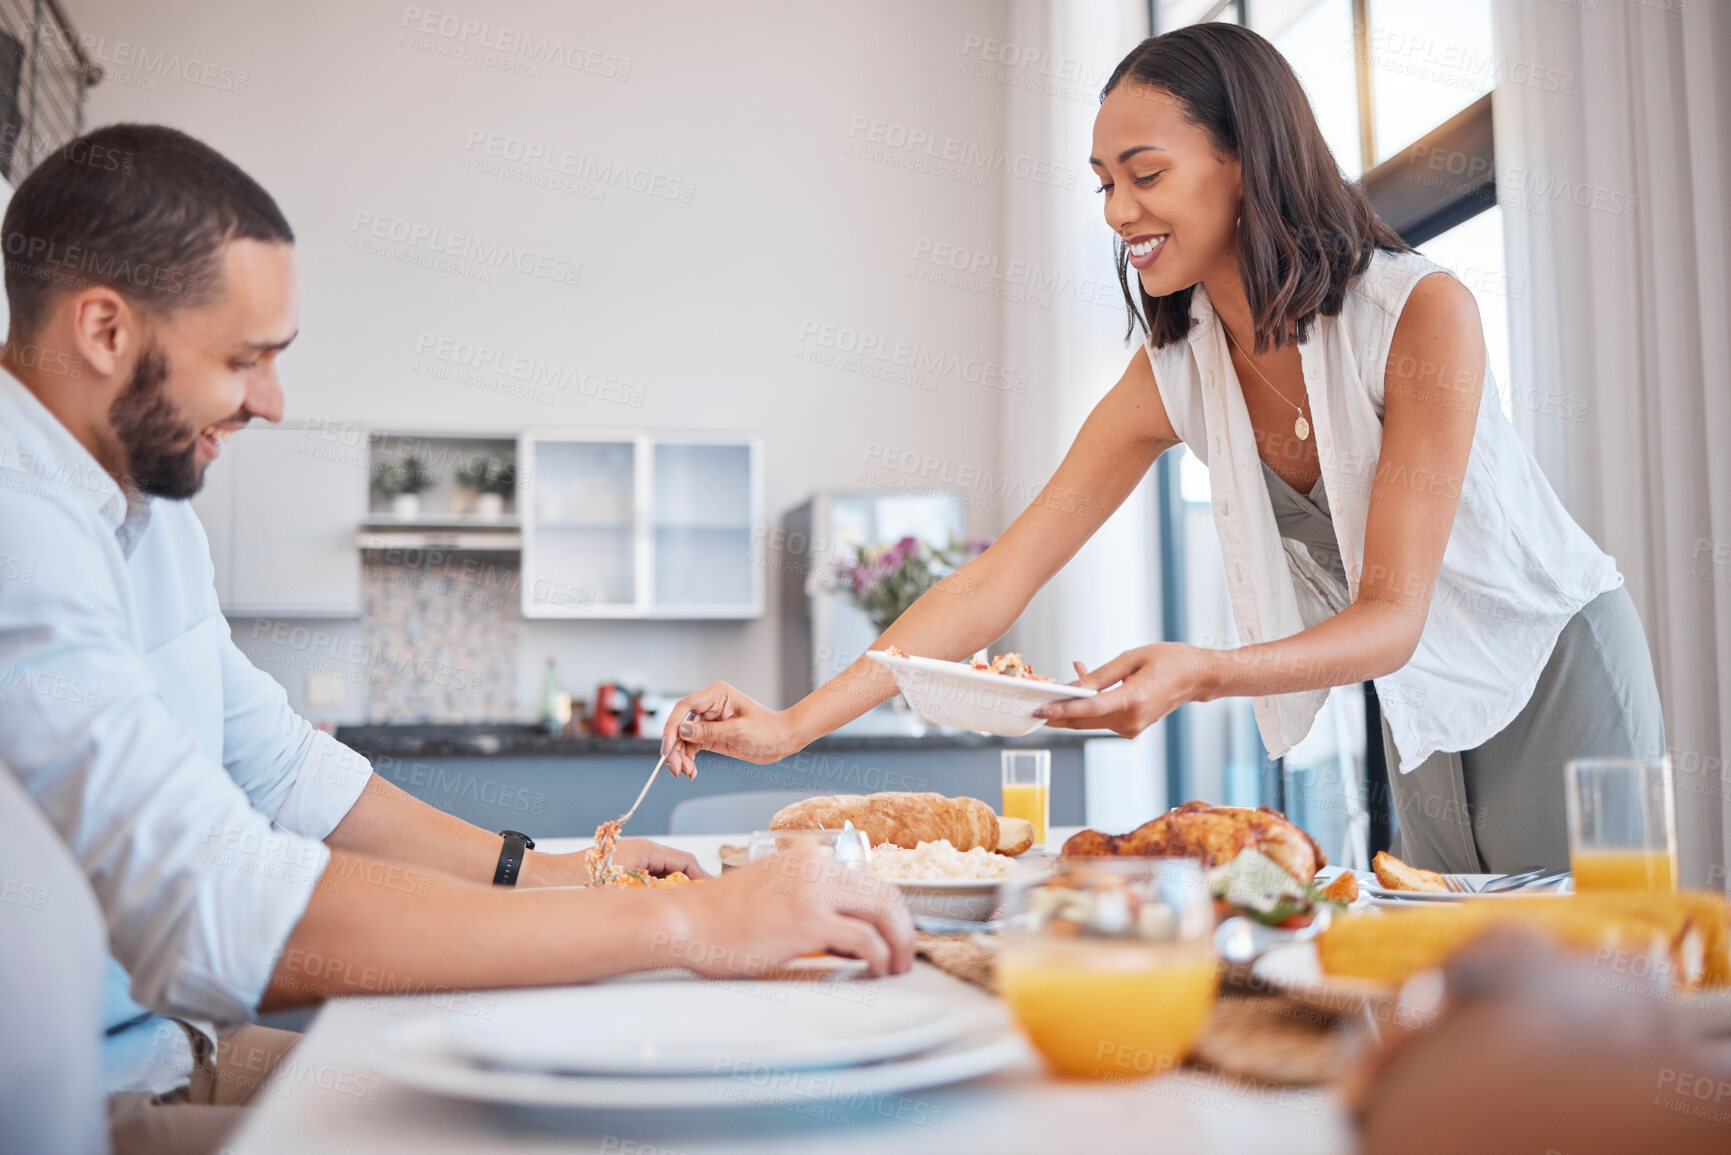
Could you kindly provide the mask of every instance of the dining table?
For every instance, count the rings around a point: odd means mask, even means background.
[[[497,1000],[557,999],[559,987],[523,991],[471,992],[332,999],[321,1008],[300,1042],[256,1094],[247,1122],[223,1147],[224,1155],[364,1155],[538,1155],[555,1152],[609,1152],[618,1155],[696,1155],[725,1152],[891,1155],[1152,1150],[1172,1153],[1278,1151],[1283,1155],[1331,1155],[1356,1149],[1352,1126],[1341,1097],[1330,1088],[1274,1086],[1188,1065],[1157,1077],[1104,1081],[1064,1079],[1052,1075],[1025,1043],[1006,1066],[967,1081],[894,1094],[763,1104],[745,1093],[724,1104],[681,1109],[581,1108],[515,1104],[424,1092],[388,1076],[380,1043],[427,1016],[482,1013]],[[921,960],[905,975],[851,981],[930,996],[980,1027],[1014,1028],[1002,1000]],[[748,844],[749,834],[668,836],[657,841],[691,852],[711,874],[720,873],[720,847]],[[674,969],[607,981],[685,984],[711,981]],[[587,848],[589,839],[542,839],[537,848],[557,853]],[[1058,845],[1073,829],[1053,828],[1051,845]]]

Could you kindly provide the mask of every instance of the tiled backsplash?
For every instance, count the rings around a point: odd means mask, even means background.
[[[368,556],[363,565],[363,627],[374,667],[369,676],[369,722],[437,721],[442,722],[489,721],[516,716],[517,653],[522,625],[518,604],[519,572],[515,558],[428,552],[418,564]]]

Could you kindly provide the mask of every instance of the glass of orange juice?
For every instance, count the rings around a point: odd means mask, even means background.
[[[1024,819],[1032,824],[1034,846],[1044,846],[1047,840],[1049,818],[1050,750],[1005,749],[1001,754],[1002,774],[1001,784],[1002,795],[1000,812],[1003,816]]]
[[[1572,874],[1576,891],[1611,890],[1673,891],[1678,886],[1672,769],[1668,757],[1652,758],[1577,759],[1568,763],[1566,797]]]
[[[1005,901],[1006,933],[996,966],[996,981],[1025,1035],[1056,1072],[1067,1077],[1138,1081],[1173,1070],[1184,1059],[1214,1004],[1217,983],[1212,898],[1198,864],[1180,859],[1064,859],[1050,878],[1009,888]]]

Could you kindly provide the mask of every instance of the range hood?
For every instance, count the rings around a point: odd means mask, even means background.
[[[398,550],[435,550],[481,552],[518,552],[521,548],[521,535],[518,519],[511,517],[490,521],[471,519],[451,519],[406,521],[391,519],[368,520],[361,525],[356,538],[357,548],[363,551]]]

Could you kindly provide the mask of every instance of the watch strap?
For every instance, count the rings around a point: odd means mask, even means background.
[[[526,850],[534,847],[535,843],[528,835],[512,830],[505,830],[500,832],[503,844],[493,879],[493,885],[514,886],[518,879]]]

